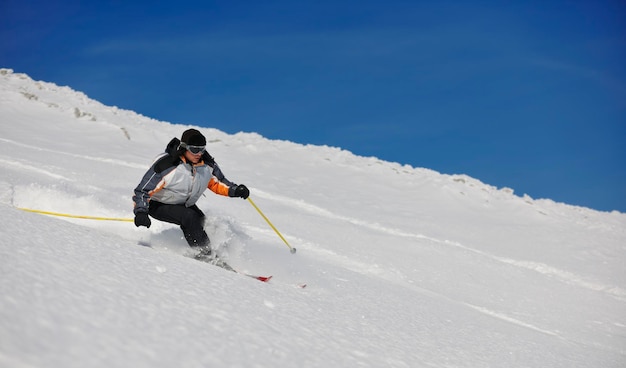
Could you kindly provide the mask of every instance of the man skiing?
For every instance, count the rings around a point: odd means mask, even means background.
[[[202,255],[209,256],[211,252],[209,245],[210,241],[203,227],[205,216],[195,203],[207,188],[217,194],[232,197],[248,198],[250,190],[244,185],[237,185],[226,178],[213,158],[206,150],[206,139],[197,129],[189,129],[182,133],[181,139],[173,138],[167,146],[165,152],[158,157],[143,177],[141,181],[134,191],[134,222],[137,227],[144,226],[149,228],[151,224],[150,216],[158,220],[179,225],[188,244],[192,247],[199,247]]]

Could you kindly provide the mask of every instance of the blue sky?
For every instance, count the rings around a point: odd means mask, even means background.
[[[6,0],[0,3],[0,65],[42,80],[74,88],[103,103],[129,109],[159,120],[212,127],[231,133],[240,131],[257,132],[268,138],[341,147],[356,154],[431,169],[448,174],[466,174],[493,186],[514,188],[515,193],[604,210],[626,210],[626,6],[622,1],[187,1],[158,3],[153,1],[46,1]],[[322,173],[312,173],[312,180],[333,180]]]

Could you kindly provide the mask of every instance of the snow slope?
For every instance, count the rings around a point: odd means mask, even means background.
[[[342,149],[268,140],[252,132],[229,135],[214,129],[200,128],[208,138],[208,148],[230,180],[248,185],[253,199],[298,252],[294,256],[247,201],[208,194],[198,202],[209,218],[207,230],[217,251],[238,269],[275,277],[267,284],[184,257],[188,250],[177,227],[155,221],[150,229],[138,229],[131,222],[77,219],[26,212],[24,208],[78,215],[121,218],[132,218],[132,191],[153,159],[173,137],[189,127],[156,121],[129,111],[103,105],[72,89],[38,81],[8,69],[0,70],[0,367],[626,367],[626,214],[608,213],[515,195],[511,189],[493,187],[465,175],[450,175],[354,155]]]

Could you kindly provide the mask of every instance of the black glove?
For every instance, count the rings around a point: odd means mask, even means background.
[[[244,199],[246,199],[248,198],[250,193],[248,188],[245,185],[241,184],[237,186],[234,191],[234,197],[240,197]]]
[[[151,221],[149,217],[148,218],[148,213],[144,212],[139,212],[135,214],[134,222],[137,227],[144,226],[148,228],[151,226]]]

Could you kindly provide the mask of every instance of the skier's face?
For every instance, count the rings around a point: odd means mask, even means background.
[[[193,153],[188,150],[186,150],[184,154],[184,156],[188,162],[190,162],[194,164],[197,164],[201,159],[203,151],[196,154]]]

